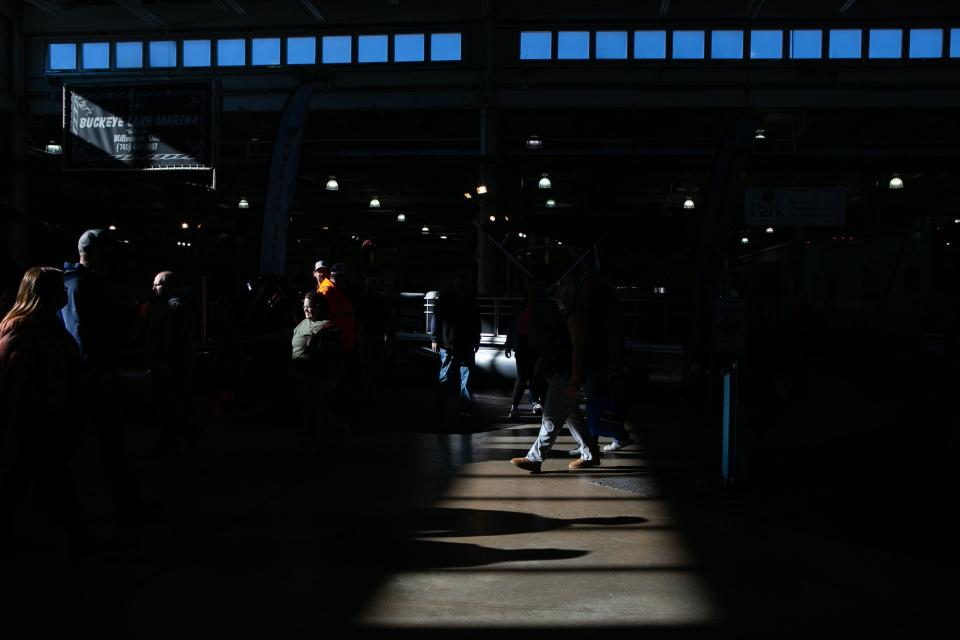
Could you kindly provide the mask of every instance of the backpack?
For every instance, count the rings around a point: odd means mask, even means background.
[[[343,339],[340,331],[332,321],[325,320],[311,334],[307,339],[307,351],[312,359],[328,359],[342,354],[343,350]]]

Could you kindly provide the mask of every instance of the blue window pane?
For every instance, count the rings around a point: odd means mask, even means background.
[[[430,56],[432,61],[457,61],[461,60],[461,34],[457,33],[436,33],[431,35],[431,41]]]
[[[628,36],[626,31],[598,31],[596,34],[596,40],[595,45],[596,51],[595,55],[597,59],[626,59],[628,55]]]
[[[819,59],[822,55],[822,34],[821,30],[793,30],[790,34],[790,57],[794,59]]]
[[[76,69],[76,45],[72,43],[68,44],[53,44],[49,45],[49,68],[52,70],[72,70]]]
[[[172,67],[176,67],[176,42],[172,41],[154,41],[149,43],[149,63],[150,67],[159,68]]]
[[[552,36],[551,32],[521,32],[520,53],[521,60],[549,60],[552,56]]]
[[[960,29],[955,28],[951,30],[951,34],[950,57],[955,58],[960,57]]]
[[[778,30],[753,30],[751,33],[750,57],[753,59],[779,59],[783,57],[782,52],[782,31]]]
[[[279,38],[254,38],[251,42],[251,64],[259,66],[270,65],[279,65],[281,59]]]
[[[634,59],[664,59],[666,55],[666,35],[665,31],[636,31],[634,34]]]
[[[700,59],[704,58],[704,31],[673,31],[673,59]]]
[[[316,59],[316,38],[311,36],[309,37],[287,37],[287,64],[314,64]]]
[[[116,67],[120,69],[129,68],[141,68],[143,65],[143,42],[117,42],[115,46]]]
[[[902,51],[902,31],[899,29],[871,29],[869,32],[869,58],[900,58]]]
[[[739,59],[743,58],[743,32],[738,30],[716,30],[712,32],[711,53],[711,57],[715,59]]]
[[[218,66],[242,66],[246,64],[245,55],[245,39],[222,39],[217,41],[217,62]]]
[[[375,63],[388,61],[388,37],[385,35],[362,35],[358,37],[358,62],[363,63]]]
[[[577,31],[560,31],[558,34],[558,59],[589,59],[590,37],[589,32]]]
[[[394,36],[394,62],[422,62],[424,59],[424,34],[399,34]]]
[[[82,68],[87,69],[109,69],[109,43],[103,42],[95,43],[83,43],[81,52],[82,56]]]
[[[322,63],[327,64],[342,64],[352,62],[352,36],[324,36],[322,39]]]
[[[852,59],[861,58],[861,30],[857,29],[831,29],[829,35],[829,58],[838,59]]]
[[[940,29],[913,29],[910,31],[909,58],[940,58],[943,54],[943,31]]]
[[[211,40],[184,40],[182,44],[183,67],[211,67]]]

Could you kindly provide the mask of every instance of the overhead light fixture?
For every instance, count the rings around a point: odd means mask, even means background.
[[[686,198],[683,204],[683,208],[687,210],[694,209],[695,207],[695,203],[693,199],[691,198]]]
[[[241,198],[238,203],[238,208],[244,209],[248,209],[249,207],[249,203],[247,199],[243,198]]]
[[[899,176],[895,175],[890,179],[888,186],[891,189],[900,189],[904,188],[904,182]]]
[[[45,147],[45,153],[53,155],[58,155],[62,154],[62,147],[58,144],[51,140]]]
[[[478,195],[482,195],[487,193],[488,191],[487,187],[486,186],[481,184],[476,187],[476,191]]]
[[[189,229],[189,223],[187,222],[182,222],[180,226],[180,228],[185,230],[188,229]]]
[[[774,229],[773,227],[768,227],[765,229],[765,233],[769,234],[773,234],[775,230]]]
[[[953,220],[954,224],[960,224],[960,218],[956,218]]]
[[[440,239],[444,240],[448,239],[447,235],[442,235],[441,234]]]
[[[760,140],[762,140],[766,139],[764,129],[757,129],[755,133],[755,139]]]
[[[489,217],[489,221],[491,222],[495,222],[496,220],[496,216],[494,215],[490,215]]]
[[[338,182],[334,176],[330,176],[324,188],[328,191],[339,191],[339,186]]]
[[[113,231],[114,231],[117,229],[116,225],[111,224],[111,225],[108,226],[108,230]]]
[[[741,237],[740,242],[745,245],[749,243],[749,238],[747,237]]]
[[[653,293],[656,294],[661,294],[661,295],[666,293],[666,287],[660,286],[658,286],[653,288]]]
[[[403,222],[407,219],[404,213],[399,213],[396,218],[397,222]]]
[[[542,148],[542,142],[539,137],[534,135],[529,137],[526,141],[526,148],[529,149],[534,150]]]
[[[543,189],[548,189],[552,188],[552,183],[550,179],[547,174],[543,174],[538,184],[538,188]]]
[[[472,197],[471,193],[467,192],[464,192],[464,195],[465,199],[472,199]]]
[[[423,226],[421,229],[421,233],[424,234],[428,234],[430,230],[428,226]]]
[[[380,208],[381,205],[379,199],[375,196],[370,200],[369,204],[369,208]]]
[[[552,208],[556,207],[556,201],[553,199],[548,199],[545,204],[547,208]]]

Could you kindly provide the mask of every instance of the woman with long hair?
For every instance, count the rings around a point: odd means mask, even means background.
[[[71,414],[71,390],[75,387],[79,366],[79,349],[59,319],[58,311],[66,302],[62,270],[49,267],[33,267],[23,275],[13,307],[0,321],[0,414],[5,417],[16,438],[16,456],[0,487],[0,535],[9,535],[17,505],[35,480],[39,498],[45,502],[69,535],[72,554],[83,553],[89,546],[90,538],[78,506],[68,462],[73,450],[74,420]]]

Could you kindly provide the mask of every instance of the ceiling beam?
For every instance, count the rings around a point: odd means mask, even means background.
[[[53,16],[62,17],[66,15],[66,11],[62,8],[56,0],[25,0],[28,4],[32,5],[48,14]]]
[[[757,16],[764,4],[766,0],[751,0],[750,4],[748,8],[748,16],[749,20],[754,20]]]
[[[839,14],[845,14],[852,6],[855,2],[855,0],[845,0],[845,1],[839,10]]]
[[[659,11],[659,17],[665,17],[668,12],[670,4],[670,0],[661,0],[661,3]]]
[[[137,17],[150,25],[161,27],[167,25],[162,20],[150,11],[142,6],[141,0],[115,0],[117,4],[125,8]]]
[[[218,6],[222,10],[228,9],[233,10],[236,14],[241,15],[246,15],[247,11],[234,0],[213,0],[214,4]]]
[[[301,0],[301,4],[312,14],[317,21],[322,22],[326,22],[325,17],[320,13],[319,9],[315,6],[311,0]]]

